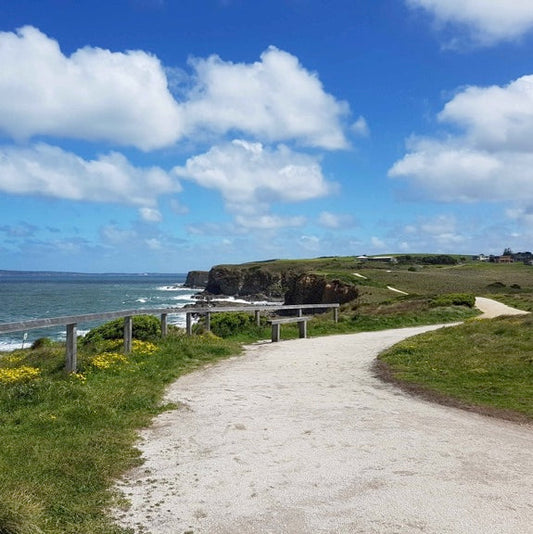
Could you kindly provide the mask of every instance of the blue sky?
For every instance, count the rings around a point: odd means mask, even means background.
[[[504,248],[533,250],[533,3],[529,0],[108,0],[0,0],[0,269],[145,272],[177,272],[260,259],[391,253],[501,253]]]

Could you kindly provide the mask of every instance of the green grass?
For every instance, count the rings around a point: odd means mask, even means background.
[[[530,315],[469,322],[456,327],[442,329],[414,337],[398,344],[380,356],[380,360],[385,363],[393,379],[414,387],[419,391],[436,395],[443,402],[457,401],[465,407],[474,407],[483,411],[515,419],[533,420],[533,319]]]
[[[117,501],[111,489],[114,480],[141,460],[135,446],[137,430],[149,424],[154,415],[173,407],[160,405],[165,386],[182,374],[210,362],[240,352],[237,344],[206,335],[188,338],[184,336],[170,337],[160,343],[153,354],[132,354],[126,363],[107,369],[97,369],[90,365],[90,356],[80,355],[81,376],[66,376],[63,371],[64,350],[55,347],[31,351],[19,351],[0,358],[0,367],[36,366],[41,369],[41,379],[0,386],[0,533],[5,534],[45,533],[108,534],[124,532],[109,521],[106,510]]]

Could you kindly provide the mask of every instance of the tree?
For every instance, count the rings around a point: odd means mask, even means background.
[[[508,248],[505,248],[502,255],[505,256],[511,256],[513,253],[511,249],[512,248],[506,247]]]

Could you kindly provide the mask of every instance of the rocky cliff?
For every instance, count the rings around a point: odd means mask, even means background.
[[[296,269],[274,270],[267,267],[255,266],[251,267],[241,266],[217,266],[210,269],[205,294],[234,296],[254,300],[275,300],[282,301],[286,304],[339,303],[345,303],[358,297],[358,290],[356,285],[347,283],[321,275],[302,272]]]
[[[202,289],[206,287],[208,282],[209,271],[201,271],[195,270],[197,271],[189,271],[185,282],[184,287],[196,289]]]

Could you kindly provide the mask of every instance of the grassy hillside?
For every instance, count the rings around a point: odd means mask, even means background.
[[[417,258],[432,256],[427,254],[412,254],[413,261],[396,264],[360,260],[356,256],[334,257],[324,257],[312,259],[290,260],[269,260],[230,266],[245,269],[262,269],[277,273],[288,270],[318,274],[356,284],[360,287],[361,303],[373,303],[401,298],[401,294],[390,290],[389,286],[413,295],[435,295],[444,293],[465,292],[502,299],[514,299],[513,302],[526,309],[533,305],[533,267],[520,264],[501,264],[476,262],[463,256],[451,255],[458,265],[422,265],[415,262]]]

